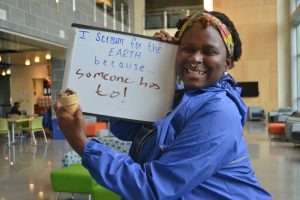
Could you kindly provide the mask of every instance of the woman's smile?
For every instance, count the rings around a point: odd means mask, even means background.
[[[198,69],[197,66],[196,64],[196,66],[190,65],[191,66],[186,66],[184,69],[185,76],[189,76],[191,77],[195,76],[197,78],[204,77],[207,73],[208,72],[202,69]]]

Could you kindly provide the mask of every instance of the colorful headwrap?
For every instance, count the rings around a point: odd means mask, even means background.
[[[195,19],[198,17],[204,16],[208,19],[212,26],[213,26],[218,29],[225,44],[230,55],[233,55],[234,49],[234,45],[231,33],[230,32],[226,26],[226,25],[222,23],[219,19],[212,15],[208,13],[202,12],[198,12],[189,17],[189,19],[184,23],[179,32],[178,37],[181,38],[186,29],[193,21]]]

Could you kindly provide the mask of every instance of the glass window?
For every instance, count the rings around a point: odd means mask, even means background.
[[[164,27],[164,17],[163,13],[155,13],[153,14],[146,14],[146,19],[145,17],[146,22],[145,23],[146,29],[163,29]]]
[[[96,7],[102,11],[103,12],[105,12],[105,9],[108,15],[112,17],[115,15],[115,18],[116,20],[121,22],[123,20],[125,25],[128,25],[128,5],[127,0],[96,0]],[[115,6],[115,11],[114,8],[114,4]]]
[[[176,28],[176,23],[177,25],[178,19],[179,19],[183,16],[182,15],[181,13],[171,13],[173,14],[168,14],[167,17],[168,21],[167,19],[167,28]]]

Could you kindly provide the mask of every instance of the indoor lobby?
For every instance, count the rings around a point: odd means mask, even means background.
[[[174,35],[177,30],[175,26],[179,18],[204,9],[224,12],[233,20],[239,32],[243,49],[242,57],[229,72],[235,79],[242,90],[242,98],[247,105],[248,117],[243,131],[252,165],[259,183],[272,195],[273,200],[300,200],[300,194],[300,39],[300,0],[255,0],[251,1],[241,0],[178,0],[172,1],[162,0],[0,0],[0,200],[11,200],[100,199],[116,199],[94,197],[94,182],[92,182],[93,192],[60,192],[53,188],[51,173],[81,162],[80,157],[72,149],[59,129],[53,105],[58,99],[58,91],[64,88],[70,63],[71,54],[76,36],[76,28],[92,28],[113,34],[117,33],[144,38],[151,37],[159,30],[165,30]],[[86,107],[85,118],[88,138],[97,137],[107,146],[127,154],[132,143],[118,140],[110,130],[108,121],[100,117],[99,108]],[[126,88],[104,95],[106,88],[99,84],[93,95],[122,98],[130,94],[130,89]],[[83,55],[91,55],[93,64],[100,66],[98,57],[93,55],[93,48],[87,47]],[[89,81],[90,73],[81,74],[77,70],[76,79]],[[10,112],[15,103],[19,103],[18,108],[20,115]],[[75,86],[88,93],[92,89],[83,85]],[[90,103],[94,97],[86,93],[84,98]],[[110,82],[116,82],[121,78],[111,75]],[[84,56],[78,55],[74,60],[84,60]],[[103,79],[109,77],[101,71]],[[109,42],[108,37],[105,42],[102,36],[102,43]],[[105,113],[100,113],[106,116],[115,116]],[[139,102],[130,106],[138,107]],[[39,124],[32,129],[34,123]],[[136,58],[131,58],[133,64]],[[140,106],[148,110],[147,106]],[[130,79],[121,79],[125,82]],[[83,31],[79,34],[87,33]],[[81,35],[81,40],[85,35]]]
[[[6,145],[0,149],[1,156],[0,163],[1,168],[0,195],[0,200],[24,199],[55,200],[57,195],[51,187],[50,174],[53,169],[58,169],[62,167],[63,163],[62,159],[65,153],[71,150],[68,144],[65,140],[49,140],[46,145],[42,135],[38,136],[37,146],[32,145],[28,134],[16,140],[17,143],[10,148]],[[244,135],[247,141],[248,148],[253,168],[258,179],[264,188],[271,193],[274,200],[298,200],[300,195],[299,189],[300,185],[300,148],[295,146],[290,142],[279,140],[270,140],[268,135],[267,124],[265,121],[248,121],[244,131]],[[71,199],[72,193],[61,193],[59,199]],[[88,194],[75,194],[75,199],[83,200],[88,198]],[[1,138],[1,144],[4,144],[3,138]]]

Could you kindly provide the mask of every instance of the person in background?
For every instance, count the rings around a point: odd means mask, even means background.
[[[11,115],[15,114],[16,115],[21,115],[21,111],[19,110],[20,106],[20,102],[15,102],[9,113]]]
[[[82,158],[82,164],[87,168],[94,179],[101,185],[120,195],[124,199],[149,199],[218,200],[267,200],[272,199],[271,195],[260,185],[252,169],[246,142],[243,136],[243,130],[246,120],[247,108],[240,96],[240,89],[234,79],[228,72],[240,58],[242,53],[242,45],[237,31],[233,23],[225,14],[214,11],[202,11],[180,19],[177,25],[178,31],[174,38],[164,31],[155,33],[155,38],[165,41],[178,44],[178,50],[176,58],[176,70],[184,85],[176,91],[173,110],[167,116],[152,124],[147,124],[111,119],[110,123],[111,132],[120,139],[132,141],[132,144],[129,155],[120,153],[111,149],[95,139],[88,140],[84,133],[85,121],[79,108],[73,117],[66,112],[58,101],[55,106],[59,127],[72,147]]]

